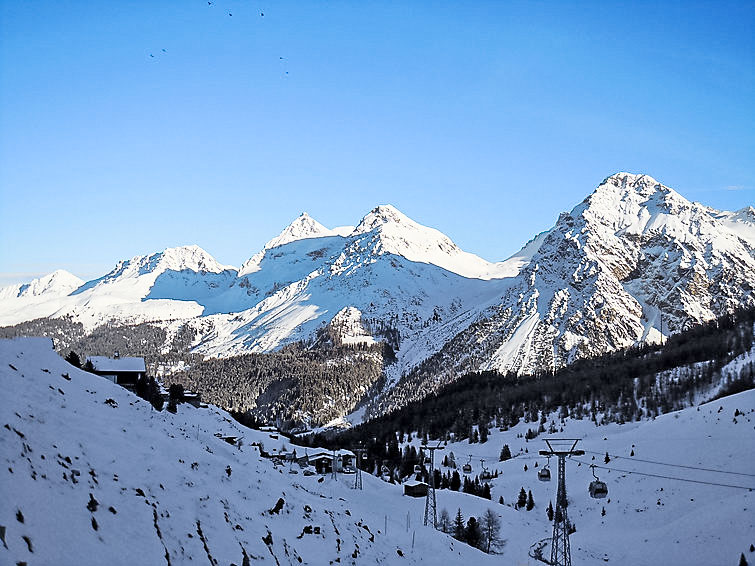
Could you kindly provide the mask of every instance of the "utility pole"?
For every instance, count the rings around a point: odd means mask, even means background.
[[[433,528],[437,528],[436,494],[434,476],[434,450],[443,450],[439,443],[437,447],[426,447],[422,449],[430,451],[430,480],[426,500],[424,519],[424,525],[427,526],[431,519]]]
[[[362,455],[368,451],[364,448],[357,448],[353,449],[356,455],[356,466],[354,489],[362,490],[362,471],[360,467],[360,463],[362,460]]]
[[[565,460],[567,456],[577,456],[584,455],[584,450],[575,448],[580,439],[563,439],[553,438],[544,440],[549,450],[540,450],[540,455],[548,457],[553,456],[558,457],[558,484],[551,545],[551,566],[571,566],[569,531],[570,525],[567,512],[567,501],[565,475]]]
[[[333,478],[332,479],[337,481],[337,450],[333,448],[332,472],[331,477]]]

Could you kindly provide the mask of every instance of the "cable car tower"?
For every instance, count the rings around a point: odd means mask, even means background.
[[[433,528],[437,528],[436,494],[435,488],[434,465],[434,451],[443,449],[439,442],[438,446],[432,447],[425,447],[422,449],[430,452],[429,461],[429,485],[427,493],[424,520],[424,525],[427,526],[431,519]]]
[[[352,450],[356,453],[355,474],[355,483],[352,489],[357,489],[362,490],[362,470],[360,466],[360,463],[367,459],[367,454],[366,456],[367,449],[363,448],[355,448]]]
[[[540,450],[540,455],[548,457],[553,456],[558,457],[558,485],[551,546],[551,557],[550,562],[551,566],[571,566],[569,531],[570,525],[567,512],[567,501],[565,477],[565,460],[567,456],[580,456],[585,454],[584,450],[575,448],[580,439],[566,439],[553,438],[544,440],[549,450]]]

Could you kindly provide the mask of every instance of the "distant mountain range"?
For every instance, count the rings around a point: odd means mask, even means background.
[[[688,200],[647,175],[620,173],[607,178],[584,200],[505,262],[492,263],[464,251],[439,231],[418,224],[390,205],[377,206],[354,227],[326,228],[304,213],[238,268],[222,265],[198,246],[186,246],[120,261],[110,273],[87,283],[62,270],[25,284],[0,289],[0,325],[14,325],[31,319],[70,317],[91,333],[104,323],[156,323],[173,335],[184,326],[196,331],[193,352],[212,357],[271,351],[293,341],[314,341],[319,328],[335,324],[343,343],[373,343],[390,334],[397,361],[387,367],[386,408],[425,393],[465,372],[486,369],[529,373],[559,368],[573,360],[652,340],[740,307],[755,305],[755,210],[751,206],[736,212],[719,211]]]

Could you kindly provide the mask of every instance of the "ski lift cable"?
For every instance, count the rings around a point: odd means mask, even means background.
[[[692,483],[708,485],[746,490],[751,491],[755,490],[755,486],[748,486],[727,484],[716,482],[675,477],[638,471],[621,469],[592,463],[580,460],[577,458],[571,458],[570,461],[578,462],[586,465],[601,469],[623,473],[645,476]]]
[[[634,457],[629,457],[614,455],[609,453],[609,457],[612,459],[623,459],[635,462],[640,462],[675,467],[718,473],[751,477],[755,477],[755,474],[723,470],[678,464],[643,459]],[[604,452],[585,450],[585,452],[603,456]]]

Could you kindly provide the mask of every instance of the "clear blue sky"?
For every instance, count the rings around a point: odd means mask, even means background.
[[[119,259],[195,242],[224,263],[239,265],[304,210],[328,227],[355,223],[376,204],[391,203],[419,222],[441,229],[465,249],[490,260],[502,260],[590,193],[603,178],[617,171],[646,172],[692,199],[722,209],[737,209],[755,202],[755,4],[751,2],[394,2],[262,2],[245,0],[109,1],[0,1],[0,285],[63,268],[87,279],[106,273]]]

